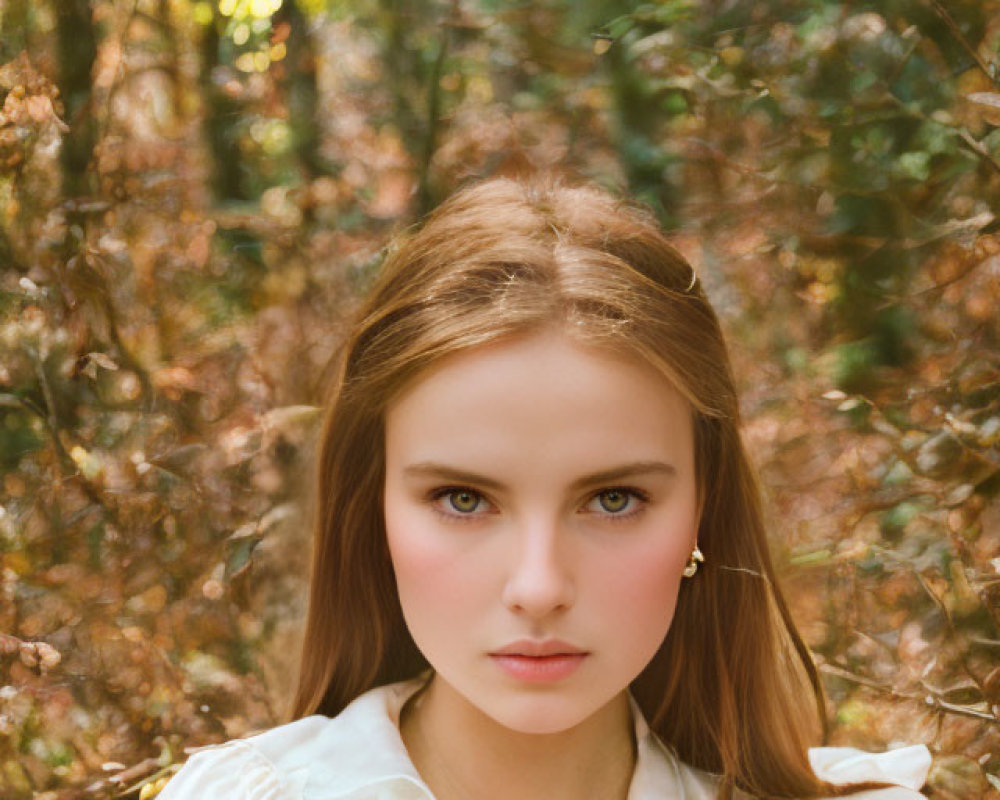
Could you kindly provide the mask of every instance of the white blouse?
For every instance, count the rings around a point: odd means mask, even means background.
[[[420,677],[370,690],[352,702],[335,719],[315,714],[249,738],[198,748],[157,797],[162,800],[435,800],[431,791],[418,774],[407,753],[398,728],[402,705],[425,683]],[[872,780],[896,783],[899,787],[856,793],[853,800],[911,800],[924,797],[917,791],[924,783],[932,760],[926,747],[920,744],[875,755],[851,748],[814,748],[809,751],[810,763],[818,776],[833,783]],[[716,796],[716,777],[683,763],[649,728],[635,700],[630,696],[638,753],[627,800],[710,800]]]

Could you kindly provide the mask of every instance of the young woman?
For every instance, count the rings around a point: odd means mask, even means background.
[[[496,179],[460,191],[391,251],[344,346],[320,443],[313,571],[300,674],[290,723],[255,737],[199,750],[167,786],[162,799],[243,798],[254,800],[572,798],[856,797],[889,800],[919,797],[930,755],[922,745],[875,756],[857,750],[807,747],[825,733],[824,699],[815,667],[789,616],[769,558],[758,489],[743,446],[733,377],[719,324],[692,270],[646,214],[596,189],[543,180]]]

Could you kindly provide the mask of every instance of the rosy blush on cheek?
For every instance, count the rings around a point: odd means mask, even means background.
[[[654,518],[644,522],[644,529],[623,534],[636,536],[642,540],[638,542],[608,542],[600,557],[593,561],[600,569],[590,579],[618,587],[625,595],[634,597],[636,602],[649,602],[657,593],[661,598],[676,594],[682,571],[690,556],[693,543],[692,535],[693,523],[674,525],[668,520]]]
[[[628,558],[606,565],[607,569],[601,581],[604,598],[615,597],[614,605],[638,625],[654,628],[663,627],[664,636],[672,618],[681,579],[680,573],[687,558],[687,548],[682,552],[676,548],[672,547],[636,554],[630,553]]]
[[[455,554],[432,544],[417,542],[400,543],[392,552],[399,592],[412,598],[412,606],[424,608],[437,605],[445,606],[458,603],[468,603],[470,592],[482,591],[482,585],[475,580],[476,572],[472,570],[464,572],[457,570]]]
[[[475,568],[482,556],[471,552],[471,543],[455,545],[462,533],[458,531],[442,531],[439,523],[429,523],[426,509],[418,509],[411,513],[401,512],[387,519],[387,528],[391,533],[389,543],[398,589],[408,624],[417,628],[444,616],[451,618],[460,604],[467,604],[478,593],[483,593],[483,570]]]

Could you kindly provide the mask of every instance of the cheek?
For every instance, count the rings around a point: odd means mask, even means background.
[[[595,607],[615,638],[622,657],[640,670],[653,657],[669,629],[674,613],[683,570],[690,555],[688,536],[662,538],[644,547],[631,549],[616,558],[605,558],[599,568],[601,577],[597,580],[602,590],[594,597]]]
[[[437,524],[424,512],[403,506],[394,507],[390,501],[386,505],[386,527],[389,549],[404,615],[409,624],[418,624],[417,616],[432,615],[438,619],[454,618],[472,598],[475,592],[482,592],[485,577],[468,553],[463,556],[450,536],[442,536]]]
[[[613,569],[605,569],[608,593],[617,598],[622,605],[644,617],[656,619],[663,617],[655,612],[662,609],[664,613],[671,611],[676,598],[683,570],[689,555],[686,545],[679,547],[674,543],[662,546],[637,549],[617,560]]]

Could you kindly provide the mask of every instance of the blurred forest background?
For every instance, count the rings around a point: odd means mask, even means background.
[[[961,800],[1000,795],[1000,223],[1000,2],[996,0],[667,0],[644,4],[619,0],[1,0],[0,30],[0,795],[6,800],[153,796],[191,746],[237,737],[282,721],[304,609],[311,454],[327,364],[346,313],[378,265],[385,241],[471,178],[553,166],[629,193],[651,206],[699,271],[729,334],[747,416],[745,432],[767,487],[774,543],[794,611],[828,684],[833,743],[875,749],[925,742],[936,756],[927,794]]]

